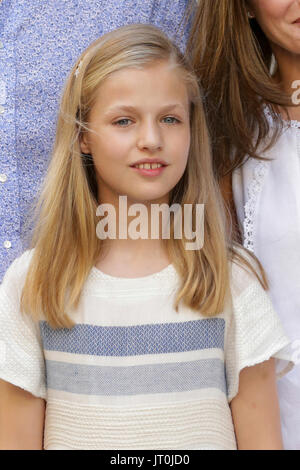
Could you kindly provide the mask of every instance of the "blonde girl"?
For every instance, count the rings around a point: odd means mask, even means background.
[[[300,449],[300,366],[299,356],[300,334],[300,297],[299,293],[300,277],[300,118],[299,94],[300,76],[300,2],[296,0],[204,0],[199,3],[189,47],[193,54],[193,62],[206,97],[205,101],[208,124],[213,142],[214,165],[215,173],[221,184],[225,198],[229,202],[234,220],[236,210],[238,224],[244,246],[256,255],[262,263],[269,281],[272,301],[292,342],[298,366],[279,383],[279,396],[284,444],[287,449]]]
[[[93,43],[79,58],[67,80],[62,98],[52,159],[36,209],[36,225],[31,248],[10,265],[0,289],[0,332],[4,355],[0,370],[0,448],[90,449],[282,449],[276,389],[275,370],[282,375],[290,366],[286,337],[264,289],[266,285],[263,273],[255,275],[258,264],[244,251],[227,240],[219,193],[213,178],[209,139],[197,80],[190,66],[175,45],[153,26],[131,25],[109,33]],[[186,250],[186,232],[175,238],[175,219],[171,218],[171,237],[163,239],[160,227],[158,237],[128,237],[127,222],[122,221],[119,196],[127,197],[129,220],[133,221],[134,203],[149,211],[156,204],[192,206],[194,228],[198,204],[204,204],[204,243],[202,249]],[[98,230],[99,214],[111,209],[115,210],[116,232],[126,234],[105,239],[105,230]]]

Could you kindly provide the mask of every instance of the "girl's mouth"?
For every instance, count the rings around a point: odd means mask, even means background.
[[[147,176],[157,176],[161,174],[167,166],[168,165],[164,165],[161,163],[139,163],[141,164],[132,165],[131,168],[135,171],[142,175]]]

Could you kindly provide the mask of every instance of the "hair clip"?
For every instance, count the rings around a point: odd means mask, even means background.
[[[80,71],[81,65],[82,67],[83,60],[81,60],[76,68],[75,72],[74,73],[75,76],[77,77]]]

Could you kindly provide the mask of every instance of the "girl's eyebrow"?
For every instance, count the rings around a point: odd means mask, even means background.
[[[114,112],[126,111],[131,112],[138,112],[142,110],[142,108],[136,107],[129,105],[117,105],[119,106],[114,106],[108,109],[106,113],[104,114],[110,114]],[[171,111],[179,107],[182,111],[186,111],[184,106],[180,103],[175,103],[173,104],[169,104],[164,106],[160,108],[160,112],[166,112]]]

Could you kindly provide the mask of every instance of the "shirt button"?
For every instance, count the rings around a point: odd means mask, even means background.
[[[4,241],[4,244],[3,244],[5,248],[10,248],[11,246],[11,242],[8,240]]]
[[[0,182],[4,183],[5,181],[6,183],[7,178],[6,174],[0,174]]]
[[[0,48],[1,50],[4,46],[3,47],[3,43],[4,42],[0,41]]]
[[[5,112],[5,108],[1,105],[0,106],[0,114],[3,114]]]

